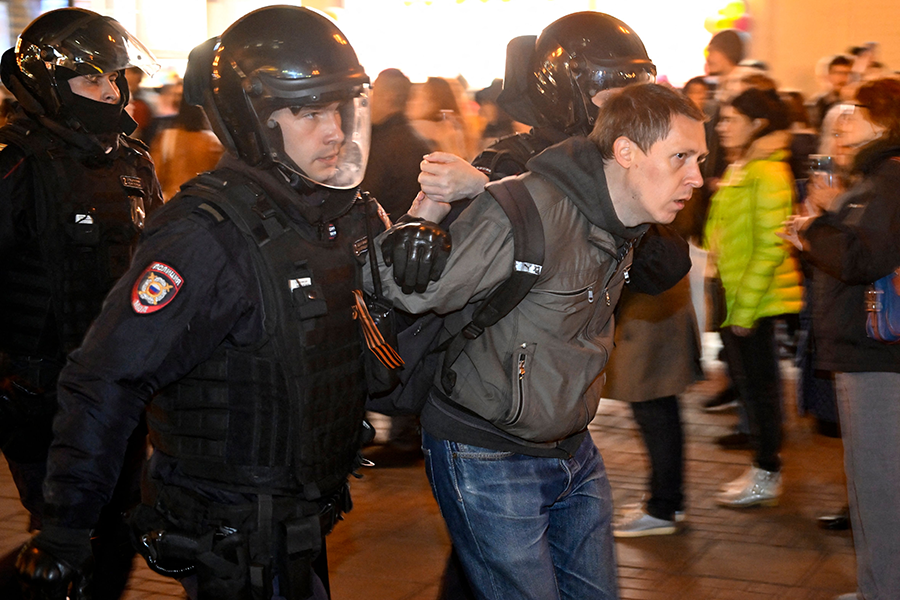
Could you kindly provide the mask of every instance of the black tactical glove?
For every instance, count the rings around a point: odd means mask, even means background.
[[[22,588],[24,600],[90,600],[90,589],[92,557],[91,550],[90,530],[48,526],[23,546],[16,560],[16,568]]]
[[[424,292],[429,281],[437,281],[446,265],[452,246],[450,234],[434,223],[422,220],[411,220],[406,222],[402,220],[390,229],[381,246],[385,264],[389,266],[393,265],[393,278],[405,294]]]

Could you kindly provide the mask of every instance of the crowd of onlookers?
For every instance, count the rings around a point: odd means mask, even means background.
[[[703,407],[709,411],[737,408],[735,430],[718,441],[723,447],[752,449],[752,462],[740,477],[723,485],[715,501],[728,508],[776,505],[782,494],[783,357],[794,356],[799,367],[798,410],[815,418],[822,434],[843,437],[849,493],[845,519],[852,522],[858,561],[859,597],[889,598],[900,592],[900,574],[892,562],[900,553],[896,505],[900,492],[900,401],[900,345],[887,344],[866,334],[868,286],[897,268],[900,247],[900,81],[878,61],[876,44],[867,44],[820,61],[827,89],[809,99],[772,79],[763,63],[747,59],[743,33],[728,29],[714,34],[707,48],[706,73],[688,80],[680,91],[694,106],[667,90],[693,116],[699,139],[701,113],[708,153],[690,199],[671,226],[647,235],[647,241],[673,230],[691,245],[695,272],[657,296],[625,292],[618,307],[615,351],[608,367],[604,397],[629,400],[650,455],[649,501],[621,512],[612,533],[622,538],[676,533],[686,518],[683,465],[684,436],[678,408],[679,395],[701,376],[699,332],[718,331],[730,386]],[[467,189],[451,178],[462,160],[467,165],[504,138],[530,130],[503,110],[501,79],[478,91],[469,90],[463,78],[432,77],[414,84],[399,69],[386,69],[373,79],[371,98],[372,145],[362,190],[371,191],[393,220],[407,212],[415,200]],[[132,136],[146,144],[155,165],[163,200],[168,202],[194,175],[214,169],[225,151],[202,109],[183,100],[183,82],[174,76],[156,90],[142,85],[143,71],[133,66],[125,71],[131,98],[126,110],[138,125]],[[394,418],[389,442],[375,462],[383,465],[405,455],[420,458],[421,439],[415,417]],[[612,85],[585,98],[598,109],[622,90]],[[3,121],[15,106],[4,99],[0,114]],[[568,129],[560,145],[579,143]],[[485,183],[477,174],[472,191],[483,191]],[[647,376],[638,376],[642,356]],[[660,87],[625,88],[648,91]]]

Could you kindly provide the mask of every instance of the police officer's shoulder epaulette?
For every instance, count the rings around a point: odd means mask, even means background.
[[[142,140],[129,136],[123,134],[122,136],[127,142],[130,147],[135,147],[145,152],[149,153],[150,149],[148,145]]]
[[[204,201],[194,209],[193,214],[198,214],[207,218],[211,218],[215,224],[219,224],[229,219],[228,218],[227,214],[223,212],[221,208],[217,206],[214,202]]]

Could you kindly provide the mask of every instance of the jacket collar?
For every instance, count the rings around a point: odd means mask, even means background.
[[[605,175],[603,159],[595,144],[583,136],[574,136],[550,147],[530,160],[526,165],[530,170],[542,176],[564,193],[592,225],[612,235],[617,248],[622,246],[625,242],[637,238],[645,232],[649,225],[630,227],[624,226],[616,214],[609,192]]]
[[[723,177],[721,185],[726,186],[736,186],[742,184],[747,174],[746,167],[751,162],[762,160],[784,161],[788,159],[790,155],[789,147],[792,137],[790,132],[782,130],[772,132],[755,140],[739,160],[731,164],[728,170]]]

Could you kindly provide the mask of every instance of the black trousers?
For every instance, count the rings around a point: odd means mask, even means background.
[[[782,442],[782,400],[781,379],[775,337],[775,323],[778,317],[769,317],[758,320],[750,335],[738,336],[727,327],[721,331],[722,342],[735,384],[747,413],[751,437],[755,453],[754,462],[758,467],[768,471],[780,471],[781,463],[779,454]]]
[[[650,497],[646,504],[646,510],[651,516],[666,520],[674,520],[675,511],[682,511],[684,507],[683,481],[684,477],[684,436],[677,396],[668,396],[647,401],[631,403],[631,407],[647,450],[651,469],[649,481]]]

